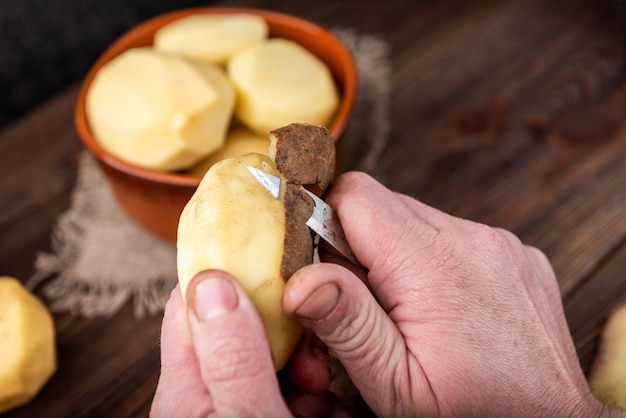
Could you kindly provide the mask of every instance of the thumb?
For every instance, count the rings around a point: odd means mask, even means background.
[[[254,306],[244,291],[233,277],[222,271],[208,270],[200,273],[194,277],[187,291],[188,319],[194,350],[200,366],[201,375],[213,401],[216,416],[290,416],[287,407],[282,398],[276,375],[272,364],[269,346],[261,320]]]
[[[341,266],[329,263],[321,263],[304,267],[294,274],[287,283],[283,295],[283,308],[316,334],[340,360],[364,399],[377,414],[384,414],[383,408],[393,404],[397,399],[396,382],[408,382],[407,353],[403,338],[393,322],[378,303],[362,281],[353,273]]]

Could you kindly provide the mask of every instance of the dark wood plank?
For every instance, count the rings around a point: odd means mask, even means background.
[[[13,275],[25,281],[33,272],[33,263],[37,253],[49,248],[51,228],[59,214],[69,206],[69,196],[75,182],[78,152],[82,148],[74,131],[72,111],[78,89],[74,87],[46,103],[29,115],[9,126],[0,132],[0,231],[0,274]]]
[[[615,250],[599,263],[586,281],[578,288],[572,294],[565,302],[565,311],[583,370],[588,373],[591,368],[596,354],[599,337],[608,316],[617,305],[626,302],[626,240],[623,240]]]
[[[119,313],[111,318],[88,319],[65,315],[56,315],[58,358],[58,371],[37,397],[37,401],[30,404],[23,411],[15,410],[16,416],[23,412],[33,416],[62,417],[127,416],[146,416],[149,409],[158,378],[160,367],[158,344],[158,334],[161,320],[157,316],[147,317],[140,320],[133,319],[132,306],[128,305]]]

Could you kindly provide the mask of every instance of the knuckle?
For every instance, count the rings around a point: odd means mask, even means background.
[[[517,236],[507,230],[465,220],[461,220],[457,226],[457,233],[437,240],[430,250],[433,263],[439,270],[449,276],[460,277],[472,277],[485,276],[485,273],[490,273],[495,277],[499,277],[506,272],[515,274],[516,270],[521,266],[520,257],[523,246]]]
[[[468,259],[467,254],[468,249],[465,239],[460,239],[448,230],[432,230],[423,240],[424,244],[421,249],[424,253],[429,261],[430,265],[437,271],[447,277],[465,276],[465,271],[468,267],[466,260]]]
[[[542,268],[546,268],[546,267],[551,269],[551,264],[547,256],[543,251],[536,247],[532,246],[525,246],[525,249],[528,255],[538,266]]]
[[[476,250],[483,254],[487,258],[486,262],[493,267],[499,270],[509,268],[517,264],[515,259],[519,254],[519,250],[522,246],[519,240],[515,235],[508,231],[500,228],[495,228],[480,224],[474,233],[478,246]]]

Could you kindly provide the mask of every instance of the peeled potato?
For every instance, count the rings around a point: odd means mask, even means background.
[[[177,56],[155,52],[152,48],[144,47],[127,50],[102,67],[95,77],[86,97],[86,108],[87,118],[96,140],[113,155],[138,166],[155,170],[172,171],[188,168],[223,145],[234,107],[235,94],[223,71],[215,65],[185,59]]]
[[[256,15],[241,13],[243,14],[205,15],[195,15],[180,19],[164,26],[155,33],[153,44],[156,50],[173,53],[196,59],[224,65],[230,56],[240,50],[264,39],[268,36],[269,30],[267,22],[262,18]]]
[[[305,223],[312,214],[314,202],[301,188],[300,184],[306,184],[312,179],[323,191],[333,178],[335,160],[334,142],[328,131],[323,127],[295,124],[272,132],[272,150],[277,162],[267,156],[253,153],[226,159],[216,163],[208,171],[180,216],[177,240],[177,268],[182,294],[186,295],[188,284],[197,273],[206,269],[219,269],[229,272],[240,282],[253,301],[263,321],[276,371],[283,367],[296,345],[302,333],[300,326],[283,312],[281,302],[284,284],[295,271],[313,261],[313,242],[312,235]],[[281,178],[281,192],[277,200],[248,171],[247,166],[258,168]],[[284,159],[290,161],[286,166],[300,166],[294,176],[291,169],[282,170]]]
[[[56,370],[56,354],[54,328],[53,320],[46,307],[17,280],[12,277],[0,277],[0,413],[27,403],[36,395]]]
[[[203,177],[212,165],[224,159],[250,153],[268,154],[269,144],[269,138],[251,132],[243,128],[234,128],[227,134],[224,146],[217,151],[213,153],[188,170],[189,174],[199,177]]]
[[[235,107],[235,117],[249,128],[262,135],[267,135],[270,131],[293,122],[323,125],[328,123],[336,110],[339,102],[339,95],[328,67],[313,54],[295,42],[279,38],[271,38],[253,45],[233,55],[227,64],[227,71],[237,93],[237,103]]]
[[[595,396],[606,404],[626,410],[626,304],[615,310],[610,316],[602,334],[598,356],[589,377],[589,384]]]

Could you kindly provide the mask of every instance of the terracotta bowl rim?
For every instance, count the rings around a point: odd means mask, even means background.
[[[94,138],[88,124],[85,109],[86,94],[96,74],[103,65],[121,52],[134,44],[136,38],[140,37],[146,32],[152,32],[167,23],[194,14],[224,14],[247,13],[256,14],[265,18],[270,25],[270,33],[272,24],[286,25],[295,28],[299,32],[307,33],[321,38],[338,52],[338,61],[345,76],[342,88],[340,104],[336,114],[329,125],[329,129],[337,141],[346,128],[350,114],[353,108],[356,94],[356,67],[351,53],[341,40],[329,30],[309,20],[285,13],[253,8],[239,7],[194,7],[167,12],[148,19],[136,25],[124,33],[109,45],[97,59],[88,71],[81,85],[74,111],[74,122],[80,139],[87,148],[98,160],[116,170],[132,177],[155,183],[194,188],[198,186],[200,178],[181,173],[163,172],[139,167],[126,162],[108,153]]]

